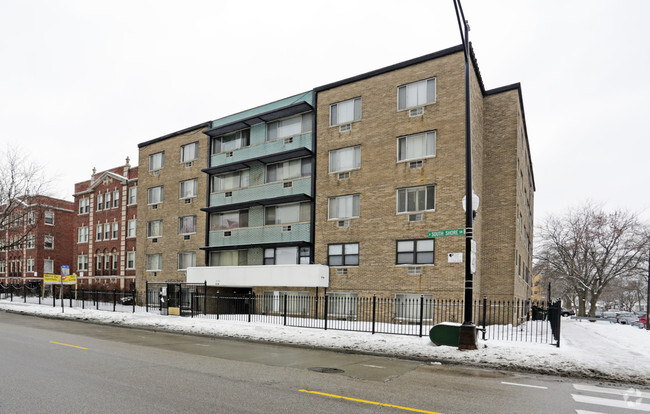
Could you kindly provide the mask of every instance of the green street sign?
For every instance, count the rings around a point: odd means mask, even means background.
[[[437,237],[454,236],[464,235],[465,233],[465,229],[461,228],[462,229],[452,229],[448,230],[432,231],[428,232],[428,237],[431,238]]]

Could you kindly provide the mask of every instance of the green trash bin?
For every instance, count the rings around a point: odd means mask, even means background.
[[[459,338],[461,323],[443,322],[432,327],[429,333],[430,340],[436,345],[440,346],[443,345],[458,347],[459,343]]]

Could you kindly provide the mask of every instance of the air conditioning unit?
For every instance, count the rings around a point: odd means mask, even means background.
[[[191,162],[185,162],[185,167],[188,168],[193,166],[193,162],[189,161]]]
[[[339,180],[348,179],[350,178],[350,172],[343,172],[338,174],[338,178]]]
[[[352,130],[351,129],[351,124],[349,123],[347,124],[341,125],[339,129],[341,131],[339,132],[344,132]]]
[[[409,168],[411,169],[415,169],[422,168],[423,166],[423,161],[421,160],[417,161],[415,161],[409,162]]]
[[[186,240],[190,240],[191,236],[189,235],[184,235],[184,238],[182,239]]]
[[[153,238],[152,241],[152,243],[157,243],[158,241],[158,239],[157,238]]]
[[[348,269],[346,268],[337,268],[336,271],[336,275],[347,275],[348,273]]]
[[[348,227],[349,227],[349,220],[339,220],[337,224],[339,228]]]
[[[189,199],[185,199],[184,202],[186,204],[190,204],[192,203],[192,199],[188,198]]]
[[[423,114],[424,107],[419,107],[419,108],[415,108],[410,110],[409,112],[409,116],[412,117],[424,115]]]
[[[422,221],[423,217],[424,216],[420,213],[418,214],[409,214],[408,221],[411,222],[415,222]]]
[[[232,192],[226,192],[224,196],[227,197],[232,197]]]
[[[153,172],[152,170],[152,175],[154,176],[158,176],[160,174],[160,170],[154,170]]]
[[[224,233],[224,237],[231,237],[232,234],[231,231],[225,231]]]
[[[417,275],[422,274],[422,267],[408,267],[407,275],[408,274],[413,275]]]
[[[293,137],[289,137],[284,139],[284,145],[293,143],[294,139]]]
[[[156,204],[155,204],[151,206],[152,210],[156,210],[158,209],[158,205]]]
[[[288,182],[284,182],[283,184],[283,188],[292,188],[292,182],[290,181]]]
[[[285,225],[287,226],[283,226],[282,229],[283,232],[290,232],[292,230],[292,226],[290,225]]]
[[[226,152],[225,156],[226,158],[233,157],[233,152]]]

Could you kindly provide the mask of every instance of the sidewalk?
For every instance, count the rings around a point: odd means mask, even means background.
[[[0,310],[96,323],[198,335],[226,337],[352,352],[356,352],[439,363],[464,364],[482,368],[503,369],[635,384],[650,386],[650,332],[635,327],[601,322],[580,321],[562,318],[561,348],[546,344],[493,340],[479,341],[478,351],[461,351],[451,347],[437,347],[426,337],[418,337],[316,329],[298,328],[277,325],[158,315],[153,313],[124,313],[72,308],[66,308],[63,314],[60,309],[49,306],[19,303],[1,300]]]

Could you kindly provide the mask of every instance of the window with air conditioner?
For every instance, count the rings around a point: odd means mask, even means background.
[[[250,145],[250,129],[245,129],[214,138],[213,137],[211,145],[211,154],[213,155],[225,152],[231,152],[238,149],[246,147]]]
[[[271,164],[266,167],[266,182],[268,183],[282,181],[311,176],[311,158],[303,158]]]
[[[398,161],[407,161],[425,158],[434,157],[436,156],[436,130],[399,137],[397,139],[397,143]]]
[[[182,145],[180,149],[181,153],[181,163],[185,163],[185,165],[190,164],[191,167],[191,162],[198,159],[199,142],[195,142],[190,144]]]
[[[146,262],[145,267],[146,271],[150,272],[157,271],[161,271],[162,269],[162,254],[147,254],[146,257]]]
[[[329,172],[332,173],[345,172],[360,168],[361,158],[361,149],[359,145],[358,146],[348,147],[330,151],[329,154]]]
[[[186,180],[179,182],[179,199],[187,199],[192,198],[197,196],[198,179],[194,178],[195,179]]]
[[[179,228],[178,232],[180,235],[184,235],[196,233],[197,227],[197,217],[193,215],[189,216],[179,217]]]
[[[156,171],[162,169],[164,166],[164,150],[163,152],[159,152],[154,154],[149,155],[149,171]]]
[[[151,204],[149,205],[155,204],[162,203],[164,198],[164,190],[163,186],[157,186],[148,189],[148,204]]]
[[[330,126],[342,125],[351,123],[360,120],[362,115],[362,102],[360,97],[351,99],[330,105]]]
[[[235,211],[220,213],[212,213],[210,216],[210,231],[227,230],[241,228],[248,228],[248,210],[238,210],[240,211]]]
[[[354,194],[352,195],[347,195],[343,196],[331,197],[328,200],[328,220],[337,220],[351,218],[355,218],[360,216],[360,194]]]
[[[428,185],[426,186],[422,186],[398,189],[397,192],[397,214],[410,213],[417,213],[425,211],[431,211],[435,210],[435,185]]]
[[[420,81],[414,82],[398,87],[398,110],[403,110],[433,103],[436,101],[436,78],[430,78]]]
[[[149,221],[147,224],[147,237],[150,238],[157,238],[162,236],[163,227],[162,224],[162,220],[152,220],[154,221]]]
[[[306,133],[312,130],[312,112],[303,114],[280,120],[271,122],[267,124],[267,141],[285,138],[286,139]]]
[[[249,186],[249,169],[240,170],[240,171],[212,176],[211,181],[211,192],[220,192],[234,190],[247,187]]]
[[[265,208],[265,225],[291,224],[292,223],[309,222],[311,218],[311,206],[309,202],[305,202],[301,203],[296,203],[283,205],[271,206]]]

